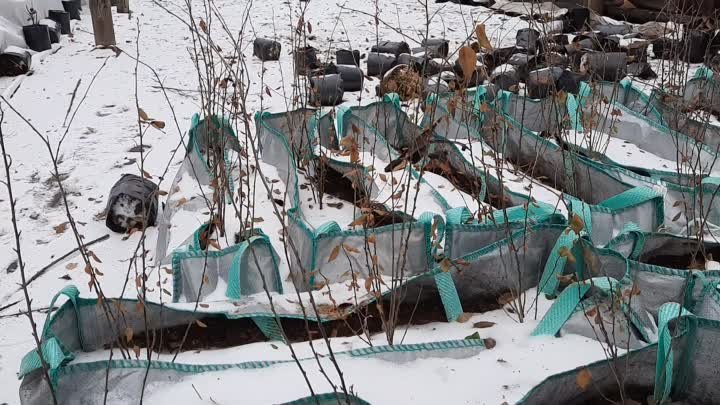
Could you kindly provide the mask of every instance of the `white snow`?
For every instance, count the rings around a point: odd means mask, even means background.
[[[129,152],[139,144],[135,92],[135,61],[127,55],[95,48],[90,17],[85,7],[82,21],[73,23],[75,38],[62,37],[60,45],[33,60],[34,75],[13,79],[0,77],[0,93],[56,147],[67,129],[67,136],[59,149],[60,163],[71,211],[86,242],[109,233],[109,239],[91,247],[102,262],[95,263],[104,275],[97,277],[107,297],[135,298],[138,292],[133,281],[138,273],[127,264],[141,238],[140,232],[128,236],[111,233],[97,214],[103,212],[110,187],[125,172],[139,173],[140,152]],[[347,381],[373,405],[404,403],[456,403],[489,404],[512,403],[547,376],[604,357],[599,342],[576,336],[556,338],[530,338],[536,319],[520,324],[502,311],[477,314],[467,323],[438,323],[410,327],[404,343],[460,339],[474,332],[471,324],[482,319],[498,323],[492,328],[479,330],[481,336],[495,338],[497,347],[465,359],[430,358],[403,365],[390,365],[379,360],[340,360]],[[201,109],[196,71],[188,49],[193,46],[186,27],[152,0],[131,0],[132,16],[113,14],[118,47],[130,55],[136,55],[138,41],[141,60],[156,70],[162,83],[144,66],[138,68],[138,103],[151,117],[166,122],[165,129],[149,129],[144,135],[144,170],[168,193],[183,156],[180,138],[190,126],[192,115]],[[21,119],[4,106],[3,130],[13,163],[13,184],[22,236],[21,245],[29,276],[77,246],[70,231],[55,227],[67,221],[62,203],[58,204],[47,148]],[[402,22],[403,35],[384,25],[374,26],[375,2],[357,2],[343,6],[334,2],[310,1],[304,20],[313,24],[314,45],[322,49],[351,46],[365,53],[377,37],[392,40],[405,39],[413,48],[425,30],[425,9],[419,2],[377,1],[385,20]],[[237,403],[238,393],[251,404],[292,400],[308,393],[298,369],[290,364],[257,371],[232,371],[188,377],[183,384],[151,387],[145,403],[207,403],[210,397],[219,403]],[[250,48],[244,49],[251,85],[247,100],[251,111],[285,111],[292,102],[292,62],[290,36],[298,17],[298,2],[268,1],[254,2],[244,39],[249,43],[254,35],[277,38],[283,45],[281,61],[263,63],[252,57]],[[6,316],[26,308],[19,288],[21,272],[4,270],[15,259],[11,222],[0,220],[0,307],[21,301],[0,313],[0,403],[19,404],[16,373],[22,356],[35,346],[25,316]],[[493,46],[514,45],[516,31],[529,25],[523,19],[493,14],[486,8],[428,2],[433,21],[428,33],[450,39],[450,49],[457,49],[473,31],[475,21],[484,21]],[[29,286],[33,308],[45,307],[56,292],[70,283],[78,286],[83,297],[97,297],[88,287],[88,277],[78,255],[72,255],[51,268]],[[237,348],[182,354],[178,361],[204,363],[288,359],[286,347],[273,348],[270,343],[258,343]],[[501,170],[506,187],[558,207],[559,192],[523,175],[485,152],[473,157],[490,171]],[[278,251],[284,289],[292,291],[280,234],[281,223],[268,201],[265,189],[253,187],[256,203],[252,214]],[[326,205],[339,200],[327,196],[321,211],[309,191],[300,189],[305,217],[315,226],[334,219],[343,229],[355,217],[355,210],[349,203],[338,209]],[[22,24],[25,0],[0,0],[0,50],[10,45],[19,46],[17,27]],[[170,247],[180,246],[205,220],[200,212],[180,209],[174,216]],[[239,31],[247,1],[214,0],[234,33]],[[429,188],[421,185],[417,205],[405,206],[404,200],[387,205],[411,211],[443,213]],[[438,176],[427,174],[425,180],[440,190],[451,206],[466,205],[469,197]],[[196,184],[180,182],[180,193],[169,195],[165,204],[201,199]],[[350,105],[369,102],[377,81],[366,80],[363,93],[346,93],[345,100]],[[398,187],[377,178],[380,202],[391,201]],[[155,257],[156,227],[145,232],[148,262],[163,259]],[[333,338],[334,351],[363,347],[359,339]],[[332,286],[334,300],[351,302],[353,297],[342,284]],[[159,1],[187,21],[183,0]],[[10,218],[7,191],[0,186],[0,218]],[[150,270],[150,280],[166,285],[172,278],[165,270]],[[318,391],[329,391],[315,367],[307,368]],[[33,0],[35,9],[62,8],[59,0]],[[199,311],[237,311],[233,303],[219,302]],[[65,116],[77,85],[74,106],[83,103],[73,119]],[[104,352],[79,354],[78,361],[107,358]],[[261,163],[260,170],[272,180],[279,177],[272,167]],[[171,299],[156,289],[147,299],[167,302]],[[329,296],[318,290],[314,295],[319,303],[331,303]],[[540,297],[538,320],[550,305]],[[35,321],[40,327],[45,320],[44,312],[35,312]],[[403,184],[409,170],[392,173]],[[300,355],[309,355],[308,343],[298,344]],[[281,179],[276,185],[283,197],[286,187]],[[373,344],[384,344],[383,335],[375,335]],[[166,87],[172,110],[159,86]],[[290,311],[295,304],[276,300]],[[411,180],[409,190],[414,196],[416,181]],[[219,44],[227,50],[233,47],[226,41]],[[248,300],[264,301],[265,297],[254,296]],[[199,401],[193,386],[204,396]],[[370,15],[349,10],[352,6]]]

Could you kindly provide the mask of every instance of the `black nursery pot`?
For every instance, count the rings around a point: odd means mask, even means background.
[[[369,53],[367,59],[367,76],[382,76],[389,70],[397,64],[396,57],[392,55],[379,53]]]
[[[70,21],[70,15],[67,11],[61,10],[49,10],[48,14],[48,18],[56,22],[60,25],[61,30],[61,34],[66,35],[70,34],[71,30]]]
[[[310,104],[317,106],[333,106],[341,103],[344,95],[344,91],[343,80],[339,74],[333,74],[329,75],[314,77],[310,79],[311,89],[310,94]]]
[[[60,34],[61,36],[60,30],[57,26],[55,27],[48,26],[48,30],[50,38],[51,44],[60,42]]]
[[[273,40],[262,38],[256,38],[253,43],[253,54],[261,60],[264,61],[275,61],[279,59],[281,51],[281,44],[278,42]]]
[[[294,51],[294,56],[295,70],[298,75],[308,75],[309,71],[318,68],[319,65],[317,55],[317,50],[310,46],[305,47],[297,48]]]
[[[563,25],[564,27],[563,32],[569,33],[583,31],[590,18],[590,13],[589,9],[583,7],[581,8],[574,8],[569,10],[565,16]]]
[[[38,24],[25,26],[23,28],[23,34],[28,47],[34,51],[41,52],[51,48],[51,42],[49,29],[46,25]]]
[[[341,49],[336,51],[336,63],[339,65],[351,65],[360,66],[360,54],[359,50],[355,50],[351,51],[349,50]]]
[[[64,10],[69,13],[70,19],[75,20],[81,20],[80,13],[81,8],[79,0],[63,0],[62,2]]]
[[[371,47],[371,52],[376,53],[385,53],[395,55],[396,57],[403,53],[412,54],[408,44],[404,42],[382,41]]]
[[[358,67],[354,65],[336,65],[336,72],[341,76],[344,91],[353,92],[362,90],[362,88],[364,77],[363,71]]]

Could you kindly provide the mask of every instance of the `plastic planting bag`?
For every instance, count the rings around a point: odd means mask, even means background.
[[[150,180],[131,174],[125,174],[115,183],[110,192],[106,209],[106,226],[114,232],[124,233],[134,229],[142,229],[146,227],[155,225],[158,208],[158,186]]]

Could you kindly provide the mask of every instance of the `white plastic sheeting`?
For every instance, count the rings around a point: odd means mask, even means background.
[[[61,0],[0,0],[0,52],[4,51],[8,46],[17,46],[23,48],[27,48],[22,31],[22,26],[30,24],[29,15],[27,11],[28,8],[34,8],[37,12],[37,16],[38,20],[46,18],[49,10],[63,10],[63,8]]]

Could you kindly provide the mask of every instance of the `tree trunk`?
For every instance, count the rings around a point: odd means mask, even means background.
[[[114,29],[111,10],[111,0],[90,0],[89,5],[92,20],[96,46],[110,46],[116,44]]]
[[[130,13],[129,0],[117,0],[117,13]]]

